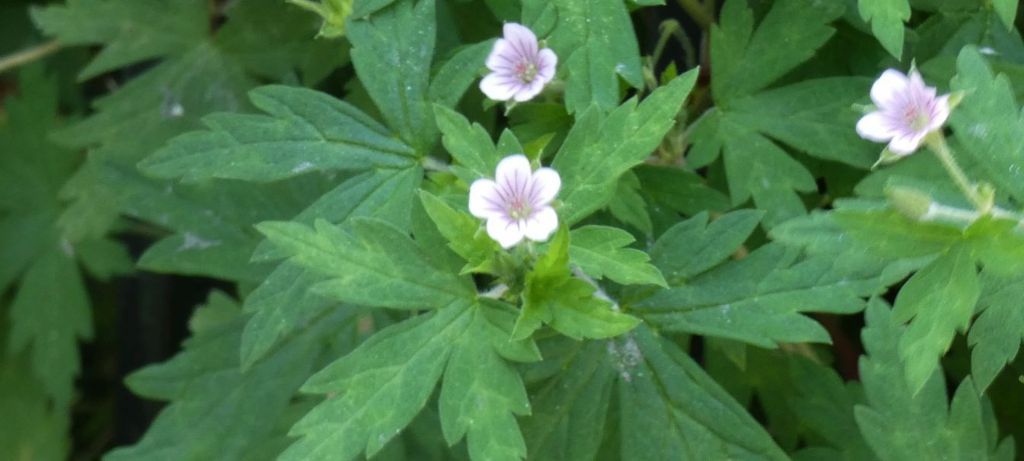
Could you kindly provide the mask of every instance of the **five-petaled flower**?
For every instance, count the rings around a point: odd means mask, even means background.
[[[546,241],[558,226],[558,217],[551,205],[561,186],[560,176],[554,169],[542,167],[533,172],[529,161],[522,153],[505,157],[497,166],[495,179],[478,179],[471,184],[469,198],[469,210],[474,216],[487,220],[486,226],[487,234],[504,248],[510,248],[526,238],[535,241]]]
[[[486,62],[486,66],[491,72],[480,81],[480,89],[488,98],[499,101],[514,100],[518,102],[528,101],[540,93],[543,88],[554,76],[557,63],[557,56],[553,51],[547,48],[540,49],[536,35],[528,28],[516,23],[505,23],[503,30],[504,37],[497,40]]]
[[[862,138],[877,142],[889,142],[888,147],[889,151],[900,156],[906,156],[916,151],[927,135],[940,129],[950,115],[950,95],[936,96],[936,88],[926,86],[920,74],[915,70],[911,70],[909,76],[893,69],[888,69],[875,82],[870,91],[870,97],[878,110],[867,114],[858,121],[855,129]]]

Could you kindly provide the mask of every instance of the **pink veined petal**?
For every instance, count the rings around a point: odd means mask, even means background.
[[[513,99],[518,102],[525,102],[530,100],[537,96],[543,89],[546,83],[544,79],[540,78],[536,78],[532,81],[522,85],[518,91],[514,94]]]
[[[510,220],[506,217],[501,216],[488,219],[486,226],[486,230],[488,234],[493,240],[497,241],[502,248],[509,248],[522,241],[524,234],[523,226],[518,222]]]
[[[495,178],[500,192],[521,197],[528,185],[532,175],[532,171],[530,163],[526,156],[521,154],[517,154],[503,158],[497,166]],[[506,199],[510,199],[509,195],[506,195]]]
[[[543,167],[533,173],[533,180],[529,192],[529,200],[532,208],[536,209],[547,206],[552,202],[557,195],[561,186],[561,182],[559,174],[554,169]]]
[[[882,109],[897,107],[901,107],[909,100],[907,92],[910,83],[907,77],[902,73],[894,69],[887,69],[874,83],[870,91],[870,96],[875,105]]]
[[[505,39],[509,41],[513,49],[522,57],[532,61],[534,60],[537,54],[538,43],[536,35],[528,28],[518,23],[506,23],[503,28],[503,34]]]
[[[949,95],[944,95],[937,98],[936,99],[930,114],[930,121],[927,127],[928,131],[934,131],[939,129],[947,120],[950,114],[949,99]]]
[[[550,236],[558,227],[558,219],[557,214],[552,207],[546,206],[533,214],[527,221],[525,228],[525,236],[529,239],[535,241],[546,241]]]
[[[507,71],[511,73],[515,64],[518,60],[518,55],[506,39],[498,39],[495,43],[485,63],[486,67],[493,71]]]
[[[897,133],[896,129],[892,126],[892,120],[884,113],[880,111],[876,111],[865,115],[858,122],[855,129],[860,137],[877,142],[884,142],[893,138]]]
[[[498,101],[506,101],[512,98],[521,88],[522,84],[515,77],[496,72],[492,72],[483,78],[480,83],[480,89],[488,98]]]
[[[487,219],[503,215],[506,208],[505,204],[497,189],[497,185],[493,180],[487,179],[478,179],[472,183],[470,187],[468,208],[472,215],[479,218]]]
[[[896,154],[904,156],[914,153],[919,147],[927,132],[922,131],[920,132],[901,133],[892,138],[892,139],[888,145],[889,150]]]
[[[556,55],[551,49],[545,48],[540,50],[537,61],[538,77],[544,80],[545,83],[549,82],[554,76],[556,71],[558,59]]]

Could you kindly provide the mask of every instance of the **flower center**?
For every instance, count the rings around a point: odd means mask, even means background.
[[[905,109],[904,119],[909,127],[914,131],[920,131],[926,128],[929,124],[931,119],[928,112],[925,108],[914,105],[911,105]]]
[[[511,219],[518,220],[527,219],[530,215],[532,211],[530,205],[526,200],[517,197],[513,199],[509,205],[508,214]]]
[[[515,68],[515,72],[523,83],[530,83],[536,76],[538,72],[537,66],[531,62],[523,61],[516,64]]]

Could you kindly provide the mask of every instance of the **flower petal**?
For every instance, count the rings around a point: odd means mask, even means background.
[[[526,222],[525,231],[525,236],[529,239],[535,241],[546,241],[550,236],[558,227],[558,219],[557,214],[552,207],[547,206],[534,213]]]
[[[532,181],[530,186],[528,198],[532,208],[536,209],[547,206],[552,202],[559,192],[561,184],[560,176],[554,169],[543,167],[533,173]]]
[[[523,227],[520,222],[510,220],[503,216],[500,216],[488,219],[486,226],[487,233],[492,239],[496,241],[504,248],[509,248],[522,241],[524,236]]]
[[[905,156],[914,153],[919,147],[924,138],[927,133],[926,131],[919,131],[921,132],[901,133],[895,136],[888,145],[889,150],[896,154]]]
[[[870,96],[875,105],[880,108],[884,109],[892,107],[898,107],[906,103],[908,95],[907,93],[910,83],[908,77],[902,73],[894,69],[887,69],[874,83],[870,91]]]
[[[506,23],[503,28],[504,39],[508,40],[512,48],[522,57],[531,61],[535,60],[538,50],[538,43],[536,35],[528,28],[518,23]]]
[[[512,98],[521,89],[522,85],[515,77],[496,72],[492,72],[483,78],[480,83],[480,89],[488,98],[498,101],[506,101]]]
[[[950,114],[949,95],[944,95],[935,99],[930,111],[930,120],[927,129],[930,131],[938,130],[947,120]]]
[[[546,83],[543,79],[538,77],[529,83],[523,84],[513,97],[514,100],[518,102],[523,102],[531,100],[539,94],[543,89]]]
[[[468,207],[471,214],[476,217],[484,219],[488,219],[497,216],[502,216],[505,212],[505,203],[497,189],[497,185],[493,180],[487,179],[478,179],[471,184],[469,195],[469,200]]]
[[[498,39],[495,43],[491,51],[486,60],[485,64],[487,68],[493,71],[510,71],[514,68],[515,62],[519,61],[518,53],[514,50],[509,42],[504,39]]]
[[[550,81],[554,76],[556,71],[558,59],[556,54],[551,49],[545,48],[539,51],[536,64],[538,72],[537,75],[546,83]]]
[[[877,142],[882,142],[890,140],[897,134],[897,130],[893,127],[891,119],[884,113],[880,111],[876,111],[863,116],[858,122],[855,129],[860,137]]]
[[[521,154],[517,154],[506,157],[499,162],[496,169],[496,181],[500,192],[511,194],[522,197],[531,179],[532,171],[530,163],[526,156]],[[511,198],[506,195],[506,199]]]

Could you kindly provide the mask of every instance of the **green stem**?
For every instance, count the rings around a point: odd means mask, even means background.
[[[714,18],[707,8],[698,0],[677,0],[677,2],[696,23],[703,29],[708,29],[713,22],[714,24]]]
[[[6,71],[42,58],[47,56],[59,50],[62,46],[58,41],[54,40],[15,53],[4,57],[0,59],[0,75]]]
[[[977,209],[983,213],[987,213],[987,208],[992,208],[981,196],[978,192],[978,190],[970,181],[956,161],[944,137],[941,132],[934,132],[927,136],[926,141],[933,152],[940,161],[948,173],[957,185],[969,200]]]

